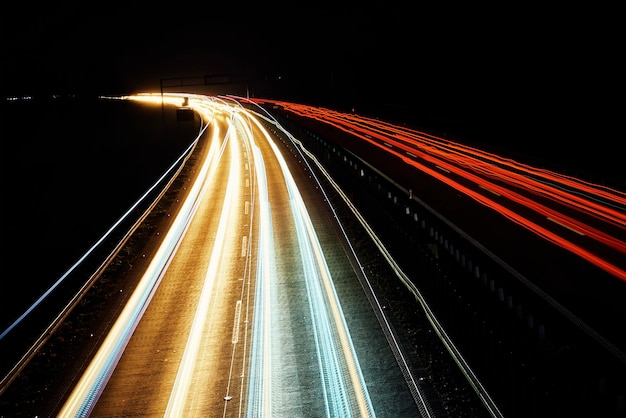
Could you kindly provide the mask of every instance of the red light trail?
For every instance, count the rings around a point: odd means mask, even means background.
[[[554,223],[600,244],[609,250],[626,255],[626,242],[622,237],[626,235],[626,193],[618,190],[531,166],[440,137],[354,114],[337,112],[327,109],[286,102],[261,99],[252,99],[255,103],[279,106],[290,113],[324,123],[345,132],[399,158],[406,164],[431,176],[547,240],[577,255],[621,280],[626,282],[626,270],[561,234],[562,230],[554,231],[521,214],[517,208],[529,209]],[[477,190],[486,190],[509,202],[499,202]]]

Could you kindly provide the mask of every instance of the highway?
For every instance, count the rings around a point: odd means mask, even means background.
[[[626,338],[615,324],[626,320],[626,192],[536,167],[441,137],[363,116],[288,102],[230,96],[158,95],[145,94],[126,98],[160,106],[161,100],[195,109],[204,122],[192,174],[153,247],[147,247],[141,281],[60,411],[59,416],[165,415],[250,416],[432,416],[432,407],[422,389],[432,374],[416,372],[388,321],[386,307],[407,291],[412,299],[409,310],[420,310],[491,416],[559,415],[596,411],[608,416],[623,409]],[[389,265],[389,272],[369,276],[342,227],[342,221],[360,223]],[[350,211],[352,220],[342,219],[330,202],[337,200]],[[372,288],[394,286],[382,301]],[[323,188],[316,176],[325,175]]]
[[[370,416],[403,413],[418,417],[425,406],[416,404],[388,343],[344,249],[324,215],[312,213],[276,143],[254,115],[233,101],[192,95],[188,103],[208,123],[197,150],[201,161],[190,184],[186,187],[167,233],[153,255],[132,296],[64,405],[58,416]],[[369,389],[372,384],[394,390],[391,397],[400,401],[393,407],[378,411],[387,394]],[[347,308],[339,295],[348,293],[351,303]],[[343,290],[335,288],[339,278],[344,285]],[[154,101],[150,95],[133,99]],[[346,317],[344,308],[352,313],[350,322]],[[183,100],[172,95],[168,100]]]

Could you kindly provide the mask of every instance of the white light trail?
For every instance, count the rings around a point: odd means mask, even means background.
[[[259,201],[259,241],[257,259],[257,272],[256,287],[255,310],[253,332],[253,343],[250,369],[250,381],[248,399],[248,417],[272,416],[271,387],[271,317],[272,285],[274,258],[273,230],[271,219],[271,210],[269,204],[267,182],[265,167],[261,153],[257,145],[253,143],[251,146],[255,163]]]
[[[318,355],[328,416],[351,416],[356,413],[352,410],[352,401],[356,401],[358,408],[358,416],[375,416],[374,411],[345,320],[322,249],[305,205],[296,184],[280,151],[266,130],[253,115],[248,114],[249,120],[253,121],[262,132],[280,164],[290,196],[294,221],[295,220],[306,283],[309,294],[309,302],[315,330]],[[264,326],[271,320],[269,317]],[[348,371],[347,377],[344,368]]]

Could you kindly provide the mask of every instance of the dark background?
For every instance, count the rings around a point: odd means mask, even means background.
[[[251,4],[174,2],[168,3],[127,1],[51,2],[8,1],[2,5],[2,74],[0,90],[5,95],[96,94],[122,94],[159,90],[165,78],[228,74],[234,84],[227,86],[197,86],[189,89],[208,94],[230,93],[287,100],[347,110],[436,131],[488,149],[571,174],[626,188],[621,162],[621,144],[624,140],[624,5],[594,5],[588,3],[549,5],[505,4],[473,1],[339,2],[260,2]]]
[[[227,74],[232,77],[232,85],[196,86],[188,88],[206,94],[230,93],[285,100],[355,112],[434,131],[533,164],[626,189],[623,144],[626,138],[624,123],[624,6],[581,3],[553,6],[466,1],[356,2],[204,2],[73,1],[7,1],[0,6],[0,121],[3,254],[0,259],[1,331],[43,293],[134,201],[171,162],[166,156],[179,156],[179,149],[159,153],[173,142],[161,138],[159,112],[154,115],[125,111],[121,115],[101,102],[96,105],[84,98],[160,90],[161,82],[168,78]],[[4,101],[4,97],[34,96],[30,104]],[[49,99],[56,94],[64,100]]]

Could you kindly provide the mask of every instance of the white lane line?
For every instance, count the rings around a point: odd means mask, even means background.
[[[247,254],[248,247],[247,243],[248,237],[243,235],[242,240],[241,257],[245,257]]]
[[[235,344],[237,343],[239,339],[239,335],[240,319],[241,315],[242,301],[238,300],[236,304],[235,311],[235,316],[234,320],[233,329],[232,343]]]

